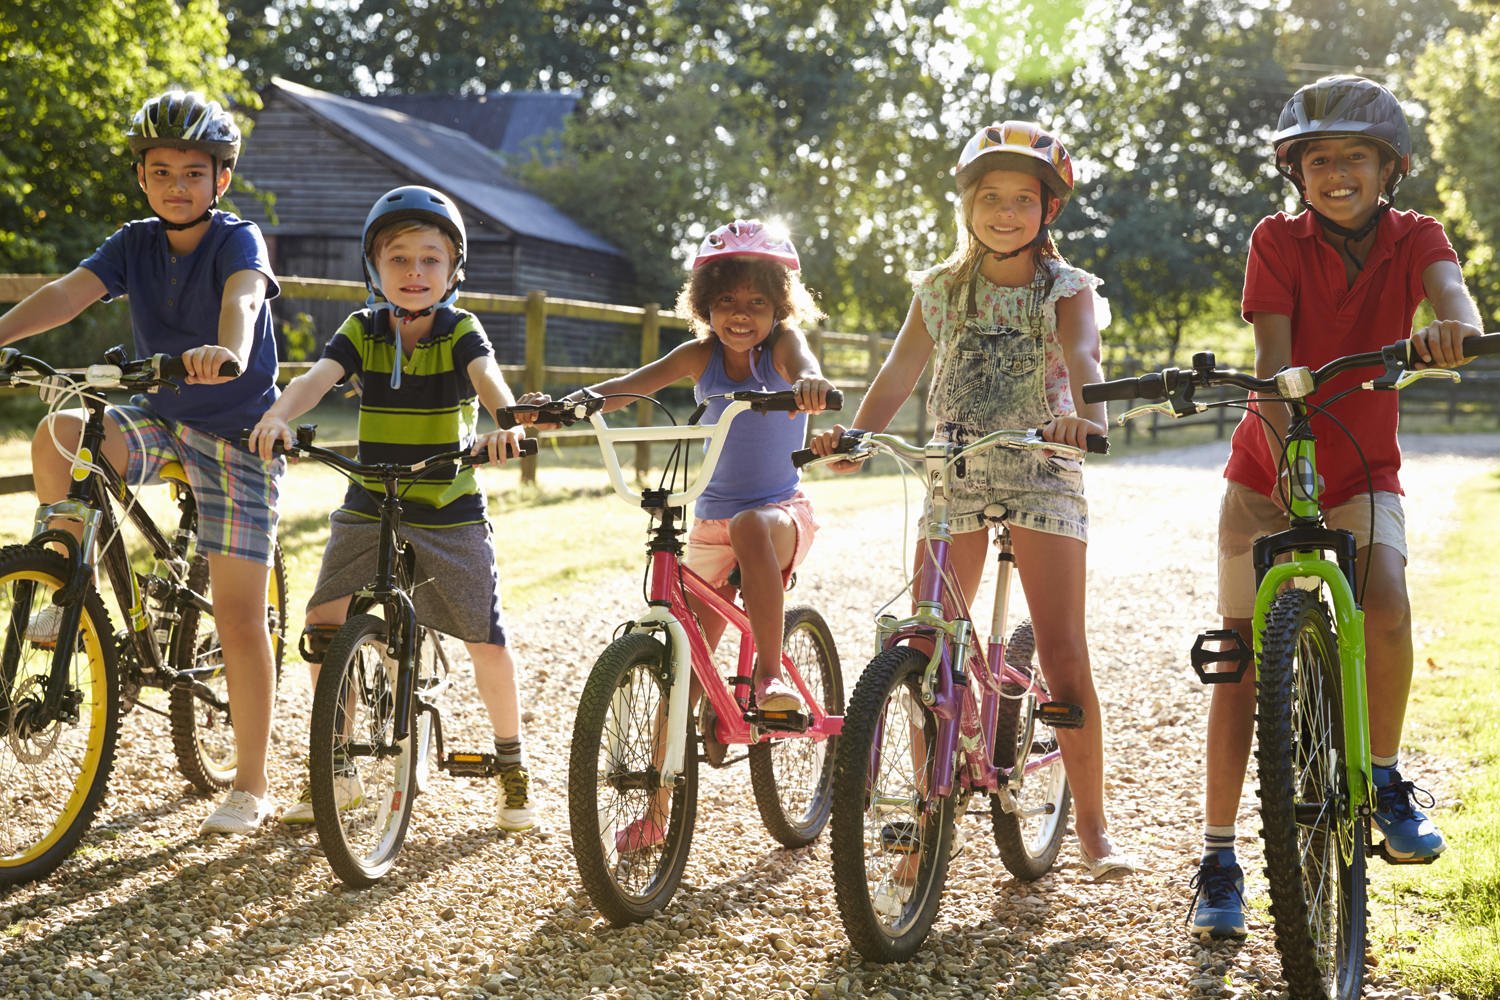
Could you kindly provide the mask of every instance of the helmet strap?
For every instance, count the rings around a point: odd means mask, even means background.
[[[1369,219],[1357,229],[1345,227],[1331,220],[1315,209],[1304,195],[1303,204],[1327,231],[1343,239],[1342,253],[1355,267],[1357,271],[1362,271],[1364,262],[1353,253],[1353,245],[1363,240],[1376,229],[1383,215],[1392,209],[1394,201],[1381,201]]]

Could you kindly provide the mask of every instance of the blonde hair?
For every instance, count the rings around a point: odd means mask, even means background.
[[[677,296],[675,310],[677,314],[689,320],[695,337],[705,341],[715,336],[709,321],[710,308],[719,295],[748,284],[764,294],[773,304],[777,328],[784,323],[803,329],[824,318],[824,314],[800,278],[800,273],[772,260],[750,256],[729,256],[715,259],[693,270]],[[772,338],[779,332],[773,329]]]
[[[378,266],[378,259],[386,247],[397,238],[412,233],[429,231],[438,235],[450,256],[450,266],[455,269],[450,274],[450,279],[462,277],[461,269],[457,269],[458,257],[458,248],[451,236],[442,228],[432,223],[411,219],[394,222],[377,230],[370,244],[371,263]]]
[[[982,173],[960,190],[956,219],[958,242],[954,252],[932,269],[937,273],[954,275],[950,294],[956,301],[966,294],[968,284],[979,269],[986,254],[992,253],[974,233],[970,221]],[[1031,248],[1035,254],[1037,267],[1055,275],[1059,265],[1067,263],[1049,233],[1041,246]],[[1044,214],[1057,199],[1038,178],[1044,202]]]

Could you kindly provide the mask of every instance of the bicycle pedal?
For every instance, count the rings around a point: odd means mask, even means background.
[[[452,752],[441,763],[442,769],[455,776],[478,778],[488,778],[500,773],[498,757],[492,753],[468,752]]]
[[[1201,682],[1205,684],[1238,683],[1241,679],[1253,660],[1253,652],[1236,630],[1230,629],[1217,629],[1203,632],[1198,635],[1190,652],[1191,663]],[[1214,650],[1205,648],[1208,643],[1228,643],[1230,648]],[[1235,664],[1232,668],[1220,670],[1209,670],[1209,666],[1220,663]]]
[[[885,824],[880,831],[881,846],[886,852],[906,855],[915,854],[920,848],[917,833],[917,825],[909,820]]]
[[[782,732],[805,732],[810,726],[810,717],[804,713],[795,711],[777,711],[758,710],[746,714],[751,717],[746,720],[764,729]]]
[[[1073,729],[1082,728],[1085,722],[1084,711],[1081,705],[1052,701],[1037,705],[1037,718],[1043,723],[1053,728],[1064,728]]]
[[[1379,845],[1372,849],[1372,853],[1378,856],[1387,863],[1393,865],[1429,865],[1440,859],[1441,855],[1433,855],[1422,857],[1401,858],[1390,853],[1387,842],[1382,841]]]

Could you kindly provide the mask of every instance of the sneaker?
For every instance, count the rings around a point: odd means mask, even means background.
[[[1385,854],[1398,861],[1428,861],[1438,856],[1447,847],[1444,838],[1429,818],[1415,806],[1419,795],[1423,798],[1422,805],[1429,808],[1434,805],[1433,796],[1404,779],[1396,768],[1373,768],[1377,797],[1377,808],[1372,817],[1383,835]]]
[[[665,839],[665,829],[657,822],[648,816],[639,818],[617,832],[615,838],[617,854],[622,856],[637,853],[662,844]]]
[[[341,812],[355,808],[364,801],[364,793],[361,780],[357,772],[351,771],[347,773],[336,773],[334,777],[334,786],[336,801]],[[309,824],[315,821],[310,784],[305,784],[294,803],[285,810],[281,816],[281,822],[285,824]]]
[[[25,635],[26,640],[41,648],[55,648],[61,628],[63,613],[63,608],[55,604],[51,604],[31,616]]]
[[[805,707],[797,691],[779,676],[765,678],[756,687],[756,707],[763,712],[806,712]]]
[[[199,835],[211,833],[246,834],[255,832],[274,810],[274,802],[269,795],[258,797],[245,791],[232,788],[213,812],[201,823]]]
[[[1232,851],[1220,850],[1205,856],[1190,884],[1195,890],[1190,923],[1190,935],[1201,941],[1230,938],[1237,939],[1246,937],[1243,873]]]
[[[523,768],[512,768],[499,772],[500,791],[497,816],[497,824],[501,829],[512,832],[522,832],[530,829],[535,825],[529,797],[529,773]]]

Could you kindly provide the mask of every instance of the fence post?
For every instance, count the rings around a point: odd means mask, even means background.
[[[546,296],[544,291],[533,290],[527,293],[525,308],[525,370],[523,388],[524,392],[539,392],[545,389],[545,356]],[[537,457],[527,456],[522,459],[521,480],[523,485],[534,485],[536,480]]]
[[[660,328],[659,305],[653,302],[645,304],[642,319],[640,361],[642,367],[657,359],[660,351]],[[649,478],[651,466],[651,445],[643,441],[636,444],[635,459],[637,483],[643,483]],[[636,404],[638,426],[649,426],[654,414],[650,403],[643,400]]]

